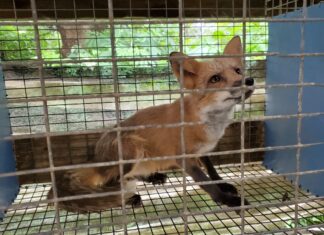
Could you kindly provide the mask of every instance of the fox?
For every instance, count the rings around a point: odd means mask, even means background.
[[[175,168],[181,169],[183,165],[183,158],[153,159],[162,156],[174,156],[184,154],[201,154],[202,157],[188,157],[184,155],[185,167],[184,172],[196,182],[203,182],[222,179],[214,167],[210,157],[203,155],[213,150],[224,133],[225,129],[232,121],[234,106],[242,101],[242,96],[246,99],[250,97],[254,90],[254,78],[244,77],[242,56],[243,52],[241,38],[236,35],[227,43],[223,52],[225,56],[202,60],[198,60],[180,52],[172,52],[169,57],[170,66],[174,75],[182,85],[183,89],[192,91],[171,103],[150,107],[140,110],[128,118],[120,122],[120,127],[129,127],[146,125],[150,127],[128,130],[121,130],[118,138],[117,133],[109,130],[102,134],[95,147],[94,163],[119,161],[119,154],[122,154],[123,160],[140,160],[133,163],[123,164],[123,176],[120,175],[120,168],[118,164],[114,165],[69,170],[56,177],[57,197],[81,195],[102,192],[119,192],[123,185],[125,203],[134,206],[143,205],[140,195],[136,193],[136,181],[142,180],[156,184],[164,184],[168,176],[162,172]],[[84,198],[73,200],[59,201],[58,207],[69,211],[88,212],[98,211],[122,206],[122,195],[117,193],[112,195],[95,198]],[[233,208],[241,205],[241,197],[234,185],[227,183],[213,183],[200,185],[203,190],[208,193],[214,202],[223,204]],[[180,126],[163,126],[163,125],[180,123],[183,117],[183,122],[198,123],[194,125],[184,125],[182,131]],[[53,189],[48,192],[48,199],[53,199]],[[201,165],[205,168],[207,174],[202,170]],[[245,205],[249,205],[249,201],[245,200]],[[182,133],[183,142],[181,142],[181,131]],[[181,106],[184,110],[181,115]],[[147,161],[139,161],[143,158]]]

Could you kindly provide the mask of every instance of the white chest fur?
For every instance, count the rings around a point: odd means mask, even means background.
[[[228,110],[218,111],[214,111],[203,113],[201,113],[201,120],[205,122],[204,129],[206,136],[207,137],[205,142],[198,143],[196,150],[197,153],[204,153],[209,152],[214,149],[217,144],[219,140],[223,135],[226,128],[231,122],[232,109]]]

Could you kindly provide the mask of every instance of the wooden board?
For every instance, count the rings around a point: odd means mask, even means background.
[[[72,135],[51,137],[52,149],[54,165],[59,166],[83,163],[90,161],[94,155],[94,149],[96,142],[100,136],[100,134],[84,134],[82,135]],[[17,170],[36,169],[49,167],[48,153],[46,141],[46,138],[42,137],[43,138],[29,138],[17,140],[14,141],[14,148],[17,165]],[[263,122],[246,122],[245,127],[245,148],[264,147],[263,126]],[[224,136],[219,143],[216,151],[236,150],[240,149],[240,123],[235,123],[228,127]],[[24,175],[20,177],[20,183],[37,183],[50,181],[50,176],[48,172],[43,174]],[[240,162],[240,154],[230,154],[232,155],[216,156],[212,157],[213,162],[217,164]],[[259,152],[257,153],[253,153],[245,154],[245,161],[251,161],[262,160],[264,154]]]
[[[96,0],[69,1],[63,0],[36,0],[37,13],[40,18],[55,18],[64,19],[87,18],[108,18],[108,1]],[[113,0],[114,12],[114,17],[173,17],[178,17],[178,0]],[[183,0],[183,17],[242,17],[243,0],[204,0],[200,1],[194,0]],[[14,8],[17,8],[17,18],[31,18],[32,14],[30,4],[30,0],[15,0],[15,7],[12,0],[0,1],[0,9],[7,9],[1,12],[0,18],[15,18]],[[265,12],[264,8],[265,4],[262,0],[247,0],[248,9],[247,14],[248,17],[264,17]]]
[[[245,122],[245,143],[244,145],[245,149],[256,148],[260,148],[264,147],[264,122],[260,121]],[[237,122],[228,127],[223,137],[219,142],[215,150],[216,151],[241,150],[241,123]],[[211,157],[214,163],[214,164],[218,165],[222,164],[239,163],[241,160],[241,154],[240,153],[236,154],[229,154]],[[260,152],[248,153],[244,154],[245,162],[262,161],[263,159],[264,151]]]

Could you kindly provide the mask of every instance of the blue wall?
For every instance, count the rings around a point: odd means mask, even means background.
[[[1,208],[9,206],[15,198],[19,190],[19,186],[17,177],[0,177],[0,221],[4,216],[4,210]],[[8,110],[6,106],[5,99],[6,95],[4,90],[5,86],[2,72],[1,67],[1,63],[0,65],[0,124],[0,138],[10,136],[11,133],[9,116],[8,115]],[[9,172],[15,171],[15,162],[14,158],[12,145],[11,141],[0,140],[0,173]]]
[[[269,52],[279,52],[280,54],[295,53],[301,53],[301,22],[273,22],[269,24]],[[267,84],[279,84],[292,83],[297,84],[299,77],[299,68],[301,60],[299,57],[268,56],[267,61]],[[298,88],[271,88],[267,90],[267,98],[266,115],[271,115],[296,114],[298,110]],[[271,146],[290,145],[297,144],[297,119],[281,119],[266,121],[266,146]],[[296,149],[293,150],[271,151],[266,153],[264,164],[276,172],[283,173],[296,172]],[[324,22],[311,22],[309,21],[304,24],[305,53],[324,53]],[[316,117],[308,117],[302,119],[301,140],[303,144],[309,143],[324,142],[324,115]],[[302,109],[303,113],[324,112],[324,87],[303,87],[303,96]],[[321,169],[324,169],[324,145],[320,145],[315,147],[302,148],[300,161],[301,171]],[[324,83],[324,56],[306,56],[304,64],[304,82],[311,82]],[[301,176],[300,181],[302,187],[318,195],[324,195],[323,173]],[[324,3],[307,8],[307,18],[324,18]],[[298,18],[302,17],[302,10],[275,17],[278,18]]]

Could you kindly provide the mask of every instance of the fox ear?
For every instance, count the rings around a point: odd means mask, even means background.
[[[189,58],[188,56],[180,52],[172,52],[170,55],[170,61],[172,69],[174,74],[177,78],[180,83],[180,75],[181,63],[182,61],[183,77],[183,84],[184,88],[189,89],[193,89],[195,86],[195,79],[198,73],[199,66],[199,62],[194,59]]]
[[[224,50],[224,54],[227,55],[238,55],[243,54],[243,52],[241,40],[239,36],[235,36],[229,41]],[[235,59],[242,63],[242,58],[240,57],[235,57]]]

